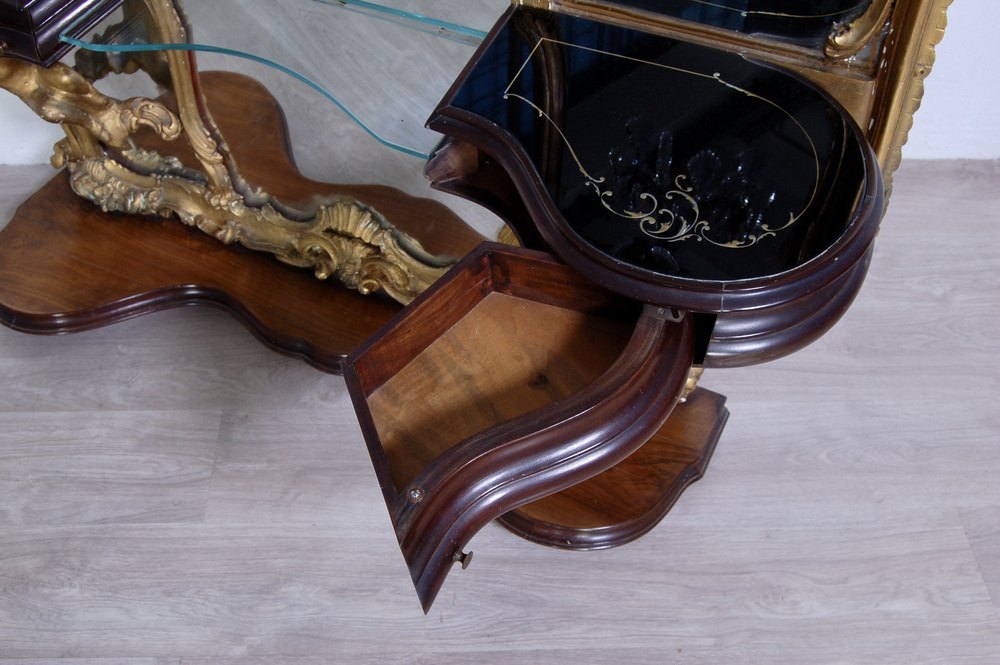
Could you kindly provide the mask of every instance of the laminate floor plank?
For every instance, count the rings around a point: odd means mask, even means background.
[[[0,525],[10,528],[43,525],[80,525],[104,523],[177,522],[200,523],[204,520],[209,482],[212,477],[220,425],[220,414],[213,412],[100,412],[76,413],[31,412],[0,415]]]
[[[845,319],[820,341],[790,357],[757,367],[707,372],[703,384],[728,396],[732,414],[704,479],[689,487],[663,523],[635,543],[604,552],[565,552],[532,545],[492,525],[472,539],[473,566],[452,572],[428,617],[421,614],[342,380],[265,349],[230,316],[212,308],[183,308],[72,336],[38,337],[0,330],[0,665],[318,664],[633,663],[820,665],[994,665],[1000,657],[1000,420],[995,407],[1000,379],[1000,253],[1000,164],[989,162],[911,162],[901,168],[867,283]],[[36,184],[0,169],[0,205],[23,199]]]
[[[211,307],[189,307],[157,313],[107,328],[64,336],[36,337],[0,328],[0,375],[19,388],[0,399],[0,411],[43,410],[69,411],[154,409],[163,410],[251,410],[265,404],[273,408],[322,407],[343,385],[341,378],[320,372],[303,363],[276,354],[262,345],[228,313]]]
[[[326,406],[325,414],[315,409],[277,410],[266,408],[250,413],[229,413],[223,424],[215,469],[209,492],[206,519],[207,523],[224,525],[246,521],[262,525],[311,524],[321,527],[349,529],[368,523],[383,521],[388,526],[388,516],[362,435],[345,390]],[[387,533],[387,543],[393,543],[391,534]]]
[[[4,642],[4,653],[14,657],[69,655],[94,658],[112,648],[118,656],[164,656],[192,651],[204,657],[326,656],[354,663],[354,657],[417,643],[435,654],[492,652],[502,645],[508,659],[538,650],[593,651],[591,662],[606,662],[610,645],[627,637],[629,647],[652,655],[672,647],[699,650],[724,662],[806,662],[906,663],[921,653],[921,662],[978,662],[962,656],[995,654],[998,624],[961,529],[888,534],[884,530],[847,528],[823,537],[806,528],[770,534],[708,525],[657,538],[630,554],[623,549],[591,554],[553,553],[508,541],[510,537],[493,529],[477,574],[458,575],[428,618],[418,613],[396,555],[355,556],[365,539],[307,527],[176,527],[80,528],[68,539],[60,528],[28,530],[4,541],[4,587],[12,598],[3,622],[21,638]],[[648,562],[666,557],[670,564],[651,576]],[[582,589],[568,588],[568,566],[579,576]],[[34,567],[45,567],[45,582],[32,575]],[[574,598],[574,611],[566,612],[568,598]]]
[[[962,512],[963,524],[969,536],[973,551],[979,563],[981,572],[1000,615],[1000,503],[992,506]]]

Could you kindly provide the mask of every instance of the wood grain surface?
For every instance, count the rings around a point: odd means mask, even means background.
[[[473,310],[369,397],[369,404],[398,491],[402,491],[421,470],[450,447],[475,434],[566,397],[593,382],[615,360],[628,341],[631,330],[627,322],[619,322],[492,292]]]
[[[866,286],[844,320],[820,341],[790,357],[757,367],[709,372],[702,385],[727,395],[731,416],[704,480],[692,485],[658,528],[624,548],[582,553],[539,548],[494,525],[476,535],[472,567],[450,575],[429,617],[423,615],[415,598],[342,380],[265,349],[227,314],[210,308],[182,308],[71,336],[35,337],[0,328],[0,663],[99,665],[183,663],[226,665],[595,663],[899,665],[993,665],[1000,653],[1000,373],[998,298],[1000,287],[1000,163],[912,162],[901,168]],[[0,205],[21,201],[38,185],[38,172],[4,167],[0,172]]]

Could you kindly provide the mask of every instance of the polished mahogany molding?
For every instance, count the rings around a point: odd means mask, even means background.
[[[693,357],[693,321],[682,313],[653,305],[639,306],[588,281],[543,253],[487,243],[457,266],[349,358],[344,372],[398,538],[423,607],[428,610],[453,563],[464,559],[463,547],[482,526],[512,510],[581,483],[629,458],[659,430],[679,400]],[[648,529],[662,514],[640,520]],[[534,528],[542,522],[523,515]]]

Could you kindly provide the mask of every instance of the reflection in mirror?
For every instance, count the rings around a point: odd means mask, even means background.
[[[144,0],[126,0],[123,7],[84,39],[76,40],[78,62],[87,78],[98,79],[110,73],[131,73],[142,69],[167,90],[171,84],[163,52],[178,49],[198,51],[198,69],[234,71],[248,74],[276,94],[287,115],[331,117],[340,125],[345,117],[361,128],[358,154],[381,154],[371,140],[420,160],[427,158],[440,137],[423,127],[426,116],[468,59],[495,15],[489,2],[463,3],[461,12],[445,2],[384,2],[313,0],[189,0],[175,5],[186,14],[187,40],[170,39],[157,33]],[[328,126],[322,141],[295,141],[304,145],[336,150],[339,134],[359,135],[356,130],[343,130]],[[378,173],[367,174],[363,165],[381,161],[353,159],[349,177],[386,182],[398,180]],[[470,18],[474,28],[438,17],[445,15]],[[269,189],[267,182],[241,188],[246,197],[256,188]],[[293,216],[309,215],[306,202],[289,202],[304,209]],[[416,181],[420,179],[418,162],[412,162]],[[125,96],[150,93],[129,91]]]

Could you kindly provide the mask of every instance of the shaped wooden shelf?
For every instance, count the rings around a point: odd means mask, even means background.
[[[280,351],[296,355],[325,370],[339,372],[342,359],[395,314],[401,306],[380,296],[364,296],[333,282],[318,281],[310,271],[286,266],[266,255],[223,244],[175,220],[104,212],[73,194],[62,172],[22,205],[0,235],[0,321],[13,328],[32,333],[64,333],[90,329],[162,309],[197,303],[219,305],[236,315],[260,339]],[[271,194],[285,201],[307,200],[320,194],[353,196],[377,208],[404,231],[421,238],[430,252],[463,257],[483,239],[437,201],[415,198],[388,187],[373,185],[342,185],[319,183],[298,174],[287,143],[287,133],[279,106],[263,86],[246,76],[210,71],[200,75],[207,101],[249,181],[264,183]],[[178,149],[146,136],[149,147],[167,151]],[[433,233],[425,233],[427,219],[434,220]],[[236,97],[241,104],[227,103]]]

